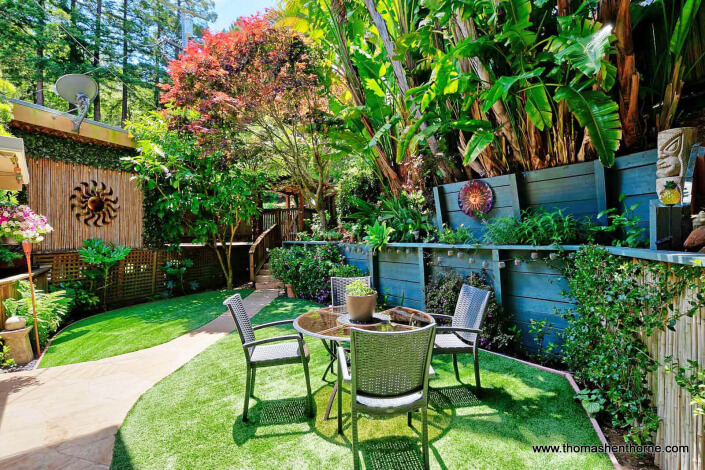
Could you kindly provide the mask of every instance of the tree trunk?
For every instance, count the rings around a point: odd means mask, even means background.
[[[101,21],[103,4],[102,0],[97,0],[96,5],[96,20],[94,34],[94,41],[93,66],[94,68],[98,68],[100,63],[101,31]],[[94,118],[97,122],[101,120],[100,86],[100,85],[99,83],[98,88],[98,92],[93,102],[94,110]]]
[[[128,91],[126,82],[127,78],[128,56],[128,24],[127,20],[128,0],[123,0],[123,14],[122,18],[123,40],[122,77],[123,75],[122,94],[121,125],[124,125],[128,117]]]
[[[623,141],[626,148],[630,148],[639,142],[642,137],[642,127],[638,107],[639,75],[636,69],[630,12],[630,0],[602,0],[600,7],[600,16],[603,24],[614,24],[614,33],[617,39],[616,43],[617,55],[617,81],[619,85],[619,109],[622,126]]]
[[[524,159],[518,138],[515,132],[503,102],[500,98],[492,106],[492,111],[502,134],[506,138],[508,143],[512,150],[513,157],[519,164],[524,165]],[[477,39],[477,34],[474,22],[471,18],[466,20],[462,19],[457,11],[455,14],[455,22],[457,39],[457,43],[468,38]],[[477,57],[472,57],[467,59],[469,67],[473,70],[480,80],[483,87],[489,89],[492,83],[492,79],[488,70],[482,61]]]
[[[390,36],[388,28],[384,19],[377,10],[374,0],[365,0],[365,4],[370,14],[382,40],[388,60],[391,62],[395,78],[402,95],[402,101],[404,101],[406,94],[409,89],[409,83],[403,66],[400,61],[395,60],[394,44]],[[449,183],[454,182],[455,178],[452,170],[444,160],[440,159],[436,162],[443,176],[444,182]],[[439,145],[434,135],[427,137],[427,142],[432,153],[434,160],[439,155]],[[416,108],[415,115],[416,119],[421,119],[422,117],[420,110]],[[427,124],[423,122],[420,127],[422,130],[428,128]],[[407,161],[406,165],[414,165]]]
[[[154,80],[154,97],[153,95],[155,109],[158,109],[160,104],[160,87],[159,89],[160,81],[160,56],[160,42],[162,30],[161,24],[158,24],[157,29],[157,40],[155,46],[155,50],[154,57],[155,61]]]
[[[45,19],[46,21],[45,12],[45,0],[40,0],[41,12],[41,17],[39,21],[39,26],[38,37],[36,38],[37,44],[37,51],[36,90],[35,104],[44,106],[44,49]]]

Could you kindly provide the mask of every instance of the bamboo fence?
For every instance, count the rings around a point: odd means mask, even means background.
[[[667,373],[662,365],[648,376],[648,384],[653,394],[652,399],[661,422],[654,442],[662,448],[662,452],[655,454],[655,463],[664,470],[695,470],[702,469],[705,462],[705,433],[703,415],[694,415],[690,394],[676,383],[673,373]],[[689,360],[697,361],[701,366],[705,366],[705,316],[701,308],[693,317],[683,316],[677,322],[673,330],[656,330],[652,335],[643,337],[645,343],[651,356],[661,364],[670,356],[681,366],[687,366]],[[685,289],[672,303],[675,312],[685,312],[691,308],[691,303],[702,291],[700,282],[697,289]],[[666,452],[665,446],[687,446],[688,451]],[[647,275],[643,282],[652,282]]]
[[[44,241],[35,247],[35,251],[66,251],[80,249],[84,240],[92,238],[98,238],[117,245],[138,248],[143,246],[142,234],[143,226],[143,199],[142,192],[137,186],[130,173],[100,169],[84,165],[60,162],[45,158],[28,158],[27,163],[32,183],[27,186],[28,196],[28,205],[36,212],[46,216],[54,231],[46,236]],[[117,217],[108,224],[99,227],[84,223],[83,218],[77,219],[76,210],[72,209],[70,197],[78,192],[74,190],[82,183],[91,184],[91,180],[103,184],[113,189],[113,197],[118,199]]]

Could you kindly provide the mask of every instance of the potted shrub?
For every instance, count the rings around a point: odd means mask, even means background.
[[[350,315],[351,320],[363,322],[371,320],[375,308],[377,292],[373,289],[369,287],[362,281],[355,281],[346,286],[346,302],[347,310]]]

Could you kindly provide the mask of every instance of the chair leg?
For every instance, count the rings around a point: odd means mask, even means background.
[[[353,466],[354,470],[358,470],[360,466],[358,451],[358,432],[357,413],[351,408],[352,431],[353,437]]]
[[[251,375],[252,375],[251,379],[250,388],[250,392],[249,392],[251,397],[254,396],[255,381],[256,375],[256,368],[253,367],[251,370]]]
[[[428,438],[428,431],[427,406],[422,407],[422,449],[423,453],[424,469],[428,470],[430,467],[430,460]]]
[[[310,382],[310,378],[308,365],[308,361],[304,358],[302,358],[302,362],[305,376],[307,391],[308,413],[309,418],[314,416],[314,407],[311,387]]]
[[[243,408],[242,421],[245,422],[247,421],[247,417],[249,404],[250,391],[251,387],[251,370],[248,364],[246,372],[246,384],[245,391],[244,395],[245,395]]]
[[[412,427],[412,417],[411,412],[407,412],[407,425],[408,427]]]
[[[456,353],[452,355],[453,360],[453,364],[456,377],[456,379],[460,382],[459,370],[458,366],[457,357]]]
[[[479,363],[479,359],[478,350],[476,347],[474,350],[474,361],[475,379],[477,391],[479,394],[481,391],[481,383],[480,378]]]
[[[342,383],[342,372],[340,364],[338,364],[337,383],[337,430],[338,434],[343,434],[342,419],[342,402],[343,398]]]

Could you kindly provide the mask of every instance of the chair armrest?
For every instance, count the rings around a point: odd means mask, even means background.
[[[299,335],[285,335],[283,336],[279,336],[267,338],[262,339],[249,342],[243,344],[243,347],[246,348],[252,347],[268,343],[283,341],[295,340],[299,342],[301,347],[303,347],[302,343],[303,341]]]
[[[459,332],[480,334],[482,333],[482,329],[477,329],[461,327],[455,327],[449,326],[451,327],[437,327],[436,329],[438,332],[443,331]]]
[[[282,320],[253,326],[253,331],[255,330],[281,325],[289,324],[293,324],[294,320],[295,319],[290,319],[286,320]]]
[[[441,314],[437,314],[429,313],[430,316],[436,320],[444,320],[450,322],[452,322],[453,317],[449,315]]]
[[[348,368],[347,362],[346,360],[345,351],[343,347],[339,345],[337,348],[337,351],[339,370],[342,375],[342,379],[346,382],[350,382],[351,380],[350,372]],[[337,393],[341,393],[340,391]]]

